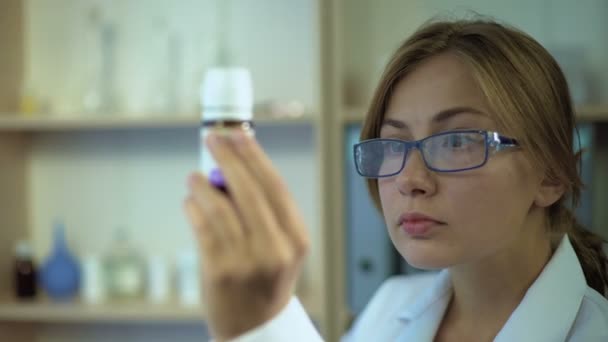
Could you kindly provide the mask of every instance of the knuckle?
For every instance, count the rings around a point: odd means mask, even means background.
[[[273,265],[275,269],[281,270],[286,268],[290,268],[295,262],[296,257],[295,253],[293,249],[287,248],[279,248],[273,261]]]
[[[270,275],[279,273],[287,269],[291,268],[294,263],[294,256],[293,252],[289,252],[286,248],[278,249],[275,248],[273,252],[267,252],[257,258],[256,264],[254,268],[254,272],[262,274]]]
[[[211,269],[207,276],[213,283],[219,286],[227,286],[237,284],[241,282],[243,278],[247,277],[247,272],[231,266],[216,266]]]
[[[239,190],[240,194],[239,195],[244,203],[252,203],[250,204],[258,203],[260,199],[259,192],[257,188],[254,184],[249,185],[251,186],[244,187]]]
[[[310,240],[307,235],[303,234],[299,234],[294,240],[294,245],[295,253],[300,257],[302,257],[308,254],[310,250],[311,244]]]
[[[207,214],[213,217],[223,218],[229,215],[229,208],[225,204],[220,201],[216,200],[217,201],[211,201],[207,204],[206,209],[207,207]]]
[[[221,288],[224,288],[232,286],[235,284],[239,283],[239,275],[232,272],[219,272],[215,274],[215,275],[212,279],[213,283],[217,286]]]
[[[284,180],[280,178],[275,178],[271,183],[271,188],[276,190],[274,190],[278,196],[279,200],[283,200],[291,197],[290,192],[288,187]]]

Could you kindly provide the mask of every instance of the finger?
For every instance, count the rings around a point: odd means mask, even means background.
[[[242,262],[243,258],[247,258],[248,250],[242,249],[245,245],[232,242],[228,243],[228,241],[217,236],[212,228],[212,226],[206,223],[200,211],[200,208],[193,197],[189,195],[184,202],[184,208],[191,224],[193,226],[196,239],[201,252],[201,264],[203,273],[205,278],[216,280],[220,280],[232,271],[237,270]]]
[[[207,229],[212,236],[221,244],[226,245],[237,244],[243,237],[243,229],[236,212],[225,195],[211,185],[202,174],[196,172],[191,175],[189,181],[190,190],[194,201],[201,210],[205,221],[209,227]]]
[[[207,143],[214,158],[218,163],[226,181],[226,185],[230,194],[231,199],[235,204],[240,215],[244,223],[252,233],[250,237],[254,239],[261,239],[266,244],[284,238],[279,228],[273,212],[258,182],[244,165],[227,137],[214,134],[210,134]]]
[[[184,201],[184,210],[193,229],[196,238],[198,242],[200,247],[205,251],[210,250],[216,242],[212,235],[208,230],[208,226],[205,225],[203,216],[200,212],[195,200],[192,196],[188,196]]]
[[[269,203],[276,215],[279,227],[284,230],[294,243],[303,248],[308,247],[308,234],[300,213],[287,186],[273,164],[271,160],[254,138],[249,136],[243,132],[236,132],[231,137],[236,150],[242,162],[253,175],[259,183]]]

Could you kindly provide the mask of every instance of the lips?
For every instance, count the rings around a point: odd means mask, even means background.
[[[446,224],[430,216],[421,213],[415,212],[409,212],[411,213],[406,213],[400,216],[398,224],[408,235],[415,236],[423,236],[429,234],[432,229],[440,225]]]

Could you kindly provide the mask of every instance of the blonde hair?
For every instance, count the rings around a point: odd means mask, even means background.
[[[564,186],[565,194],[560,200],[547,209],[549,229],[554,247],[564,234],[568,234],[582,266],[588,285],[603,294],[608,283],[608,260],[602,249],[604,239],[580,226],[565,201],[569,197],[573,208],[578,204],[582,185],[577,166],[580,161],[580,155],[573,152],[573,133],[575,129],[574,111],[566,80],[559,66],[549,53],[535,40],[520,30],[486,19],[431,22],[421,27],[399,47],[388,64],[373,96],[361,135],[362,140],[378,137],[388,101],[396,84],[421,62],[442,53],[453,53],[470,66],[475,78],[487,99],[499,127],[505,132],[517,138],[535,167],[545,170],[547,180]],[[381,211],[377,179],[367,179],[367,185],[376,206]]]

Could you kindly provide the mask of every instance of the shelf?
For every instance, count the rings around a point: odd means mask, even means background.
[[[587,105],[585,106],[581,106],[577,111],[577,120],[581,122],[608,122],[608,105]]]
[[[78,302],[56,303],[46,300],[31,302],[21,302],[14,299],[0,300],[0,322],[24,322],[47,323],[101,323],[105,322],[120,323],[151,323],[155,322],[176,323],[191,323],[202,322],[205,318],[203,306],[191,307],[181,306],[176,300],[165,304],[155,304],[144,302],[109,302],[95,305]],[[321,317],[319,309],[308,301],[300,297],[309,314],[313,319],[318,321]]]
[[[577,120],[580,122],[608,122],[608,105],[587,105],[579,107],[577,111]],[[358,124],[363,123],[365,114],[368,108],[361,107],[361,108],[356,107],[354,108],[347,108],[343,117],[343,124]]]
[[[361,124],[364,122],[365,116],[367,112],[367,107],[350,107],[345,110],[345,113],[343,117],[343,123],[346,124]]]
[[[27,116],[10,113],[0,113],[0,132],[30,132],[63,131],[100,130],[131,129],[186,128],[194,128],[198,127],[200,121],[199,117],[183,115],[179,116],[129,117],[116,115],[112,115],[91,117],[63,117],[41,116]],[[317,119],[312,115],[293,118],[270,118],[266,117],[254,120],[257,126],[264,126],[305,125],[313,125]]]
[[[152,322],[156,321],[171,322],[179,322],[200,321],[204,319],[203,309],[199,307],[183,307],[175,303],[159,305],[148,303],[108,303],[96,305],[85,304],[81,302],[55,303],[46,300],[37,302],[20,302],[13,299],[0,302],[0,321],[69,323],[80,322]]]

